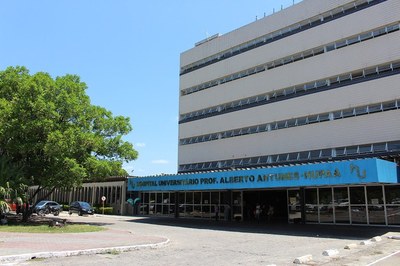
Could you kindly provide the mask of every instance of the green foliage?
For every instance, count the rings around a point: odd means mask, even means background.
[[[6,186],[0,186],[0,215],[9,211],[9,206],[7,201],[5,200],[10,198],[10,193],[11,195],[12,190],[9,186],[9,184],[7,181]]]
[[[75,233],[96,232],[106,230],[105,228],[98,226],[89,225],[83,224],[69,224],[65,226],[61,227],[56,226],[50,227],[47,225],[32,225],[20,224],[17,225],[0,226],[0,232],[4,232],[27,233]]]
[[[30,183],[46,189],[75,187],[94,178],[128,174],[122,168],[122,164],[136,159],[138,154],[131,143],[125,141],[121,138],[132,130],[129,119],[121,116],[113,116],[111,112],[101,107],[92,105],[86,92],[87,86],[75,75],[67,75],[53,79],[49,74],[41,72],[31,75],[25,67],[9,67],[4,71],[0,71],[0,156],[6,157],[10,164],[15,165],[19,172],[15,176],[27,177]]]
[[[103,214],[103,210],[104,210],[104,214],[111,215],[113,214],[113,207],[96,207],[94,208],[96,213]]]

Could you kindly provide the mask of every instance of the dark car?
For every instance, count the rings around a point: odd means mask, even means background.
[[[84,214],[88,214],[92,215],[94,214],[94,210],[91,205],[87,202],[79,201],[74,201],[76,202],[72,202],[69,207],[69,214],[76,213],[80,216],[81,216]]]
[[[39,215],[44,215],[52,213],[53,215],[58,216],[59,214],[62,210],[62,206],[58,203],[54,201],[43,200],[39,202],[33,207],[33,212],[38,214]]]

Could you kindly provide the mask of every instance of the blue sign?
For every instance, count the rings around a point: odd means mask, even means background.
[[[178,191],[201,190],[251,189],[280,188],[298,187],[319,186],[348,185],[374,183],[397,183],[398,180],[397,167],[395,163],[373,158],[374,159],[353,160],[349,161],[320,163],[316,164],[297,165],[285,167],[273,167],[244,170],[211,171],[203,173],[196,173],[158,176],[129,178],[128,181],[128,191]]]

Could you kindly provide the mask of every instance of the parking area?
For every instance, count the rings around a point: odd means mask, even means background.
[[[140,262],[140,265],[202,265],[206,264],[215,265],[293,265],[294,259],[309,255],[313,258],[306,264],[321,265],[367,265],[393,253],[400,249],[400,240],[386,237],[390,235],[400,236],[400,232],[393,232],[393,228],[373,227],[359,227],[322,225],[278,224],[258,224],[188,219],[179,219],[155,217],[132,217],[96,215],[92,216],[80,216],[73,214],[61,213],[60,216],[68,218],[72,222],[79,222],[95,224],[109,228],[108,234],[96,239],[95,233],[76,235],[63,235],[51,238],[45,241],[58,241],[61,247],[62,241],[73,241],[68,239],[81,239],[90,243],[105,242],[106,246],[135,244],[135,239],[167,240],[167,244],[153,248],[135,249],[127,252],[111,251],[91,255],[53,258],[36,261],[35,264],[44,265],[67,265],[71,264],[88,265],[106,265],[110,263],[114,265],[121,265],[132,264],[133,261]],[[335,250],[339,252],[333,256],[327,256],[322,253],[329,250]],[[380,235],[382,241],[374,242],[368,240]],[[351,245],[351,249],[345,249],[347,245]],[[127,242],[118,243],[122,239]]]

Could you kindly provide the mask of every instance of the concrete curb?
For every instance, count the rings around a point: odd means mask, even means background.
[[[98,248],[82,250],[65,251],[47,252],[43,252],[23,254],[18,255],[0,256],[0,264],[15,262],[27,261],[32,259],[66,257],[84,255],[88,255],[101,254],[115,252],[126,252],[135,250],[146,249],[153,249],[168,245],[170,241],[168,238],[166,241],[154,244],[145,244],[129,246],[120,246],[114,247]]]
[[[333,257],[337,256],[339,253],[340,252],[336,249],[329,249],[331,250],[327,250],[323,251],[322,255],[324,256]]]
[[[309,255],[305,255],[297,258],[292,262],[295,264],[306,264],[310,263],[313,259],[311,254],[307,254]]]

